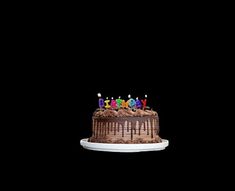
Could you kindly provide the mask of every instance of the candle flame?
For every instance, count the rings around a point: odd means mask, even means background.
[[[128,98],[131,98],[131,95],[129,93]]]
[[[138,100],[138,97],[136,97],[136,100]]]
[[[99,96],[97,97],[101,97],[101,93],[96,94]]]
[[[147,95],[145,95],[145,98],[147,98]]]
[[[119,96],[119,100],[121,97],[122,96]]]
[[[113,97],[110,98],[113,100]]]
[[[108,100],[108,97],[106,97],[106,100]]]

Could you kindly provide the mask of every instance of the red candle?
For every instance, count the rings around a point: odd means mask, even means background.
[[[143,100],[141,100],[141,101],[143,105],[143,109],[145,109],[147,104],[147,98],[146,100],[147,96],[148,95],[145,95],[145,99]]]

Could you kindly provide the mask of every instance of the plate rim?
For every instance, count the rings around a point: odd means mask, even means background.
[[[160,143],[151,143],[133,144],[122,144],[116,143],[118,144],[106,143],[100,143],[88,142],[88,138],[84,138],[80,140],[80,145],[85,149],[96,151],[115,152],[136,152],[159,151],[163,150],[167,147],[169,146],[169,141],[166,139],[161,139],[164,141]],[[116,147],[118,146],[119,148]]]

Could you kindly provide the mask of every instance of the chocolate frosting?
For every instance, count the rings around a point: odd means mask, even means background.
[[[158,113],[152,110],[146,110],[138,109],[134,110],[130,109],[121,109],[115,110],[111,109],[107,109],[105,110],[98,110],[94,112],[93,116],[96,117],[130,117],[134,116],[138,117],[149,116],[156,116],[157,114]]]
[[[93,114],[92,121],[93,119],[92,126],[92,137],[88,138],[90,142],[105,143],[117,143],[128,144],[153,143],[157,143],[161,142],[161,138],[159,136],[159,120],[157,112],[148,109],[142,110],[143,109],[138,109],[124,108],[118,109],[97,109]]]

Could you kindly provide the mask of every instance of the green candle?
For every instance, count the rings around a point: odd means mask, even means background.
[[[121,98],[120,95],[118,99],[116,99],[116,101],[118,108],[120,108],[122,103],[122,99],[119,98]]]

